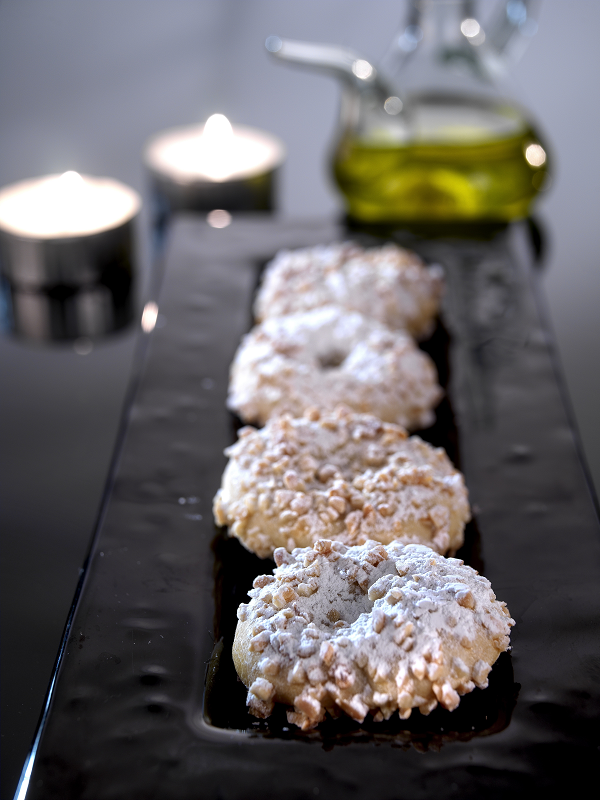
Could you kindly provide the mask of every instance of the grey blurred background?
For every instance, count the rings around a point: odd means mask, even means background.
[[[332,80],[274,64],[262,47],[269,34],[349,45],[377,63],[403,16],[403,2],[393,0],[0,0],[0,184],[67,169],[114,177],[148,195],[140,156],[146,138],[165,127],[203,121],[213,112],[225,113],[232,122],[253,125],[276,133],[287,144],[288,158],[280,181],[279,206],[281,215],[311,217],[339,214],[341,205],[327,172],[327,154],[337,115],[339,88]],[[0,337],[0,530],[2,537],[2,798],[11,797],[33,735],[63,627],[92,530],[111,455],[130,368],[135,338],[132,331],[97,344],[89,355],[78,355],[69,345],[42,349]],[[600,224],[600,113],[597,90],[600,73],[600,4],[595,0],[547,0],[541,6],[539,31],[510,76],[508,91],[531,109],[552,148],[555,181],[536,209],[548,237],[544,283],[567,384],[595,484],[600,486],[600,425],[598,421],[600,318],[600,269],[598,247]],[[148,270],[150,259],[147,218],[143,216],[138,230],[140,265]]]

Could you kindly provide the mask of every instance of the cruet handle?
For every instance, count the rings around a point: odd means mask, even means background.
[[[523,52],[531,39],[537,31],[537,16],[540,0],[506,0],[500,4],[495,16],[491,20],[486,29],[485,51],[488,56],[492,54],[498,61],[499,66],[505,66],[507,61],[516,60]]]
[[[368,61],[349,48],[335,45],[315,43],[285,39],[275,36],[269,36],[265,43],[266,48],[272,55],[281,60],[333,75],[352,87],[361,91],[367,90],[379,95],[384,99],[394,93],[384,82],[373,65]]]
[[[406,16],[400,34],[396,35],[379,66],[383,74],[396,75],[417,49],[421,48],[424,35],[424,20],[444,6],[451,11],[463,37],[462,44],[469,51],[473,45],[472,62],[486,67],[491,75],[503,72],[509,63],[518,59],[537,30],[537,13],[541,0],[501,0],[495,4],[490,16],[483,14],[493,4],[465,0],[408,0]],[[451,46],[456,49],[456,40]]]

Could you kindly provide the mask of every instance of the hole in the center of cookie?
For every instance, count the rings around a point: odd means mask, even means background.
[[[346,354],[341,351],[333,350],[318,356],[318,358],[321,369],[326,370],[335,368],[340,366],[346,358]]]
[[[336,575],[333,582],[339,585],[331,587],[331,592],[327,601],[327,606],[331,603],[332,607],[323,606],[323,599],[318,600],[318,594],[313,595],[312,599],[316,600],[315,605],[311,610],[317,625],[330,629],[342,629],[352,625],[362,614],[371,612],[373,605],[367,594],[357,584],[351,585],[339,583]]]

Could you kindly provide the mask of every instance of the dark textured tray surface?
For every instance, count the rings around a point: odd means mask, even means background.
[[[436,426],[423,436],[447,447],[465,473],[475,513],[461,557],[485,574],[515,619],[511,653],[502,656],[492,672],[489,688],[464,697],[458,710],[381,724],[332,721],[305,735],[288,725],[280,712],[264,723],[247,716],[244,689],[236,680],[230,655],[235,610],[255,576],[270,567],[218,532],[212,522],[211,503],[225,464],[223,448],[235,438],[235,421],[225,409],[228,367],[241,336],[251,325],[250,302],[262,264],[280,248],[330,241],[343,234],[333,226],[236,219],[230,228],[216,231],[193,219],[181,219],[172,231],[159,309],[165,324],[153,333],[118,464],[67,641],[29,783],[27,798],[161,798],[345,798],[427,798],[536,797],[553,789],[582,787],[600,766],[598,721],[600,709],[600,544],[598,524],[552,368],[551,351],[534,302],[533,278],[517,247],[518,233],[509,228],[481,241],[416,240],[411,243],[429,259],[443,263],[449,280],[442,322],[428,346],[449,383]]]

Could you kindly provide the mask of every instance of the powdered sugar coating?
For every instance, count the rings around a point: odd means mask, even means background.
[[[229,526],[230,533],[238,537],[245,547],[263,557],[271,556],[275,548],[282,546],[290,550],[309,545],[321,538],[331,538],[349,545],[360,544],[370,539],[386,543],[393,541],[425,543],[442,553],[456,550],[462,545],[464,526],[471,516],[463,476],[453,466],[443,449],[433,447],[416,436],[409,437],[404,429],[370,415],[353,413],[341,405],[332,413],[322,413],[313,409],[303,418],[280,417],[272,419],[261,431],[248,427],[240,430],[238,443],[225,450],[230,459],[214,502],[216,524]]]
[[[462,694],[487,686],[488,673],[500,653],[508,649],[510,628],[514,624],[504,603],[497,601],[488,580],[458,559],[444,557],[424,545],[380,544],[373,541],[349,548],[339,542],[320,540],[311,548],[275,551],[276,568],[272,575],[258,576],[249,594],[252,599],[239,607],[233,654],[236,670],[249,690],[247,702],[251,712],[260,717],[269,716],[276,701],[293,707],[287,719],[306,730],[322,721],[326,711],[346,713],[360,722],[371,712],[376,720],[387,719],[396,711],[406,719],[414,707],[427,714],[439,704],[450,711],[458,706]]]
[[[245,336],[238,350],[231,368],[228,404],[246,422],[263,424],[272,416],[287,412],[299,417],[309,405],[331,410],[341,402],[358,411],[372,413],[387,421],[395,422],[411,429],[427,427],[434,421],[433,409],[443,395],[437,381],[436,368],[429,356],[418,348],[410,336],[403,332],[390,330],[357,312],[348,312],[336,306],[326,306],[308,312],[268,319]]]
[[[363,313],[394,329],[405,329],[420,339],[431,332],[443,287],[441,267],[427,267],[416,254],[391,243],[375,248],[365,249],[355,243],[345,242],[280,252],[267,267],[255,305],[255,315],[258,320],[305,311],[325,305],[335,304],[346,309]]]

